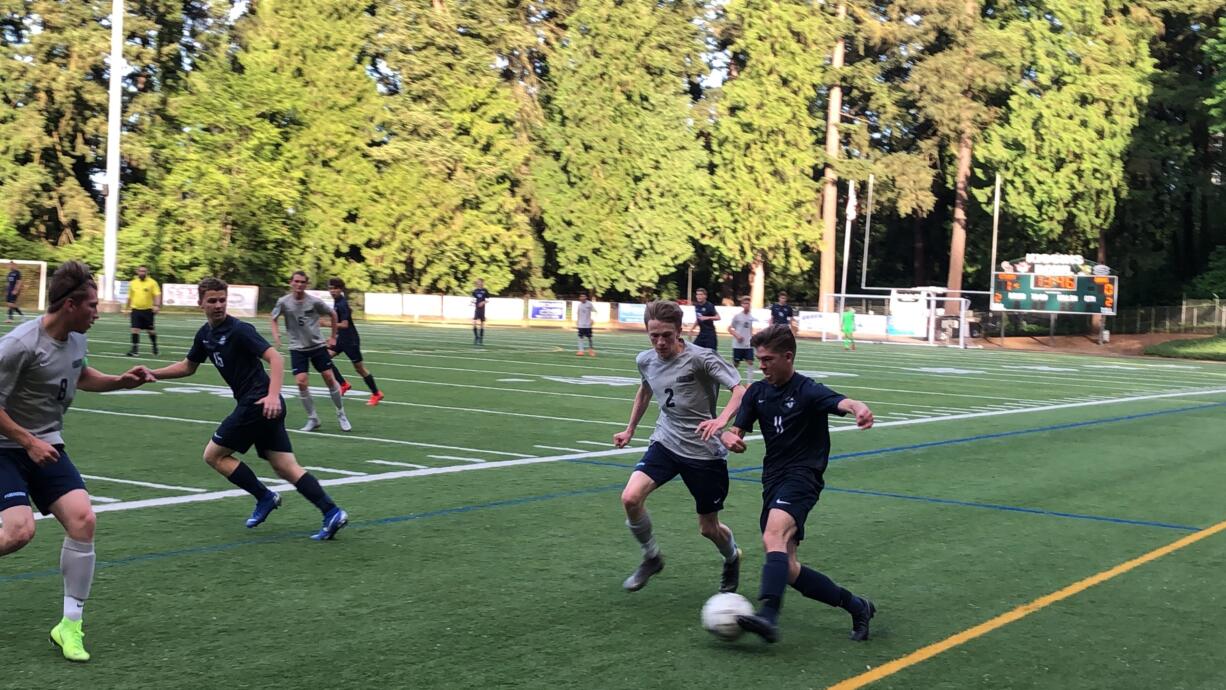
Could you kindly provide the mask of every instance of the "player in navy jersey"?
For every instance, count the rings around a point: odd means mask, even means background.
[[[337,322],[337,337],[328,343],[328,355],[333,358],[334,368],[333,373],[341,387],[342,392],[349,390],[350,386],[335,367],[335,358],[338,353],[343,353],[349,358],[355,369],[370,389],[371,396],[366,405],[375,407],[383,398],[383,394],[378,387],[373,376],[364,365],[360,345],[360,339],[345,292],[345,285],[342,279],[333,277],[328,280],[329,291],[334,301],[333,308]]]
[[[721,317],[712,303],[708,301],[706,288],[699,288],[695,293],[696,300],[695,305],[696,322],[695,327],[698,331],[698,335],[692,340],[695,345],[713,350],[718,350],[715,322],[721,319]]]
[[[482,278],[475,281],[475,288],[472,293],[474,308],[473,324],[474,345],[483,345],[486,318],[485,311],[486,305],[490,295],[488,290],[484,286],[484,282]]]
[[[17,303],[22,287],[22,276],[15,262],[10,261],[9,270],[6,277],[6,295],[5,300],[8,311],[6,323],[12,323],[14,313],[20,316],[24,316]]]
[[[759,422],[766,449],[763,465],[763,505],[759,520],[766,554],[759,594],[760,607],[756,615],[738,616],[738,625],[772,643],[779,639],[777,623],[785,588],[788,584],[805,596],[846,610],[852,617],[851,640],[863,641],[869,638],[869,622],[877,610],[872,602],[837,585],[828,576],[800,564],[795,553],[803,537],[807,515],[817,502],[824,485],[823,475],[830,455],[829,414],[853,414],[860,429],[873,427],[873,414],[865,404],[839,394],[794,370],[796,342],[789,325],[776,324],[754,335],[751,341],[765,379],[752,384],[745,394],[733,426],[720,439],[733,452],[745,451],[743,436]]]
[[[794,323],[796,315],[796,311],[792,306],[788,304],[788,297],[787,293],[781,291],[777,297],[777,302],[770,307],[771,319],[771,324],[787,325],[794,328]]]
[[[185,359],[175,364],[153,371],[157,379],[175,379],[193,375],[201,363],[211,361],[231,389],[237,402],[235,410],[221,423],[204,449],[204,461],[233,483],[256,498],[256,507],[245,525],[250,529],[262,523],[281,502],[280,495],[267,488],[247,465],[233,455],[247,452],[254,444],[259,456],[268,461],[278,476],[289,482],[324,514],[322,528],[311,537],[316,540],[330,540],[348,521],[348,514],[336,505],[313,476],[296,462],[285,426],[285,403],[280,394],[284,371],[284,358],[251,325],[227,315],[228,285],[217,278],[205,278],[198,286],[200,305],[208,321],[200,328]],[[271,376],[263,369],[264,361],[269,365]]]

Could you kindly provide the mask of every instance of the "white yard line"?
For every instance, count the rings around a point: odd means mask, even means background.
[[[317,466],[302,466],[307,470],[325,473],[338,474],[348,476],[366,476],[370,473],[356,471],[336,469],[332,468]]]
[[[534,444],[534,447],[547,450],[553,450],[567,452],[573,452],[577,453],[584,452],[582,449],[538,444]]]
[[[404,467],[411,468],[424,469],[428,466],[416,464],[394,461],[379,460],[368,460],[367,463],[376,464],[387,466]]]
[[[118,503],[121,501],[118,499],[101,496],[91,494],[89,499],[93,502],[105,504]]]
[[[132,485],[152,488],[163,489],[193,493],[202,493],[207,491],[207,489],[187,487],[140,481],[116,478],[94,475],[82,474],[82,478],[98,481]]]
[[[427,457],[433,459],[452,460],[470,463],[483,464],[487,463],[488,461],[482,459],[458,456],[440,455],[427,455]]]

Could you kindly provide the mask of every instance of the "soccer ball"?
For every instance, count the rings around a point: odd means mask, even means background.
[[[704,628],[709,632],[722,640],[729,641],[737,639],[744,632],[737,622],[737,615],[751,615],[755,612],[750,601],[740,594],[728,592],[715,594],[706,601],[701,611],[701,621]]]

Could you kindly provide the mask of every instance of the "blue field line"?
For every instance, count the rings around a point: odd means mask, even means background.
[[[483,503],[389,517],[351,522],[347,530],[359,529],[426,519],[503,507],[511,507],[559,499],[603,493],[621,489],[624,484],[619,483],[562,492],[500,500]],[[306,537],[310,532],[285,532],[283,533],[239,541],[134,555],[112,560],[97,561],[96,568],[117,567],[186,556],[220,553],[247,546],[301,540],[305,548],[311,548]],[[0,576],[0,583],[28,580],[60,575],[58,568]]]

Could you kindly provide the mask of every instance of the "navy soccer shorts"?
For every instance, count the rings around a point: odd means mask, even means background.
[[[41,514],[49,515],[51,505],[64,495],[76,489],[85,489],[85,482],[60,443],[54,446],[60,453],[58,461],[40,466],[32,461],[24,449],[0,448],[0,510],[30,504],[31,499]]]
[[[6,293],[5,302],[11,304],[17,302],[17,295],[10,293]]]
[[[245,453],[254,445],[260,457],[267,459],[269,452],[291,453],[292,448],[285,425],[286,408],[284,398],[281,398],[281,415],[273,419],[264,418],[262,405],[240,405],[227,417],[221,423],[212,437],[213,443],[238,453]]]
[[[728,494],[729,480],[726,459],[691,459],[677,455],[658,442],[653,442],[634,469],[647,475],[658,487],[663,485],[679,474],[695,501],[696,512],[701,515],[720,511]]]
[[[474,313],[473,320],[477,321],[486,322],[485,307],[474,307]]]
[[[708,332],[700,331],[696,338],[693,341],[694,345],[714,350],[718,350],[716,335],[712,332]]]
[[[593,329],[589,327],[590,328],[584,328],[580,327],[578,330],[578,337],[591,339],[593,336]]]
[[[359,363],[363,361],[363,356],[360,349],[360,341],[356,340],[344,341],[337,341],[336,348],[333,352],[332,356],[342,353],[346,355],[351,362],[355,364]]]
[[[805,533],[805,522],[809,513],[817,503],[821,492],[824,487],[824,479],[821,472],[808,467],[795,467],[763,483],[763,505],[760,517],[760,530],[765,531],[770,511],[776,509],[785,511],[793,518],[797,526],[795,538],[797,542],[802,541]]]
[[[290,350],[291,357],[292,373],[296,375],[309,372],[310,365],[314,367],[317,372],[323,372],[331,370],[333,366],[332,360],[328,355],[326,347],[322,346],[311,350]]]
[[[744,361],[750,363],[754,363],[754,350],[751,348],[733,348],[732,352],[734,365]]]
[[[147,330],[154,330],[154,313],[152,309],[133,309],[130,313],[130,327],[134,329]]]

